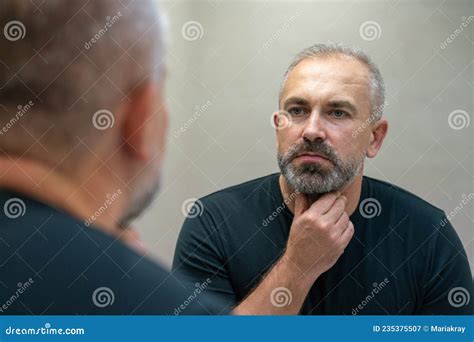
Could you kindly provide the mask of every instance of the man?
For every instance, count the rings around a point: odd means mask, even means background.
[[[279,98],[280,111],[274,114],[280,174],[273,174],[216,192],[199,200],[202,214],[185,220],[178,242],[174,262],[174,269],[184,271],[195,282],[210,278],[213,282],[206,290],[219,295],[240,314],[471,314],[472,281],[468,260],[459,238],[441,210],[397,186],[363,176],[364,159],[376,157],[387,133],[388,123],[382,116],[384,101],[384,84],[377,66],[361,51],[337,44],[317,44],[299,53],[286,72]]]
[[[190,292],[177,275],[168,273],[144,254],[143,247],[128,225],[149,205],[156,192],[165,143],[167,124],[167,113],[163,92],[164,77],[163,58],[164,51],[158,14],[153,0],[131,1],[97,0],[87,2],[54,0],[39,3],[27,0],[3,0],[0,4],[0,24],[4,33],[0,40],[0,204],[2,209],[0,219],[0,314],[24,314],[224,314],[222,306],[209,300],[205,295]]]

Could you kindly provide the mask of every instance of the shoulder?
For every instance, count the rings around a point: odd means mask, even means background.
[[[27,280],[33,284],[25,293],[21,301],[28,307],[46,314],[173,314],[173,310],[187,300],[191,293],[178,274],[172,274],[155,261],[130,249],[119,240],[65,213],[59,211],[47,205],[16,194],[8,194],[7,198],[15,198],[22,208],[22,212],[16,218],[0,217],[0,240],[9,244],[0,249],[0,273],[7,275],[1,279],[6,288],[15,289],[19,282],[23,283]],[[191,302],[186,312],[199,314],[210,312],[219,313],[219,308],[212,300],[206,312],[199,304],[207,300],[203,297],[200,301]],[[22,314],[26,311],[19,301],[12,304],[7,313]],[[11,294],[2,292],[0,299],[5,302]],[[0,192],[0,200],[5,198]]]
[[[438,221],[445,216],[443,210],[437,207],[413,193],[401,187],[388,182],[365,176],[364,177],[364,181],[369,189],[368,194],[369,197],[379,201],[382,210],[401,213],[403,214],[410,215],[416,214],[418,218],[422,219],[433,220],[433,219]],[[361,204],[364,199],[361,198]]]
[[[228,187],[212,193],[201,198],[199,200],[206,208],[211,210],[213,209],[226,207],[229,208],[235,207],[239,208],[246,204],[250,205],[253,201],[258,200],[259,195],[263,192],[267,192],[271,189],[273,182],[277,181],[278,177],[278,174],[271,174],[266,176],[261,177]]]
[[[220,249],[225,249],[219,236],[229,234],[235,227],[239,227],[239,230],[242,234],[245,227],[253,227],[251,223],[252,216],[268,199],[268,195],[272,190],[278,180],[278,173],[265,176],[225,188],[195,200],[194,204],[190,207],[186,218],[181,229],[178,240],[177,250],[178,254],[183,250],[198,248],[203,249],[203,244],[213,248],[218,245]]]

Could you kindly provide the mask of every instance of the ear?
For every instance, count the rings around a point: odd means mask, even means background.
[[[273,114],[272,119],[274,128],[278,131],[278,129],[280,122],[280,111],[275,111]]]
[[[371,129],[370,138],[370,142],[366,154],[368,158],[374,158],[377,154],[380,149],[388,131],[388,123],[386,119],[381,119],[374,123],[373,127]]]
[[[127,153],[133,158],[143,161],[148,161],[150,154],[148,140],[150,134],[149,130],[153,128],[147,123],[152,116],[153,106],[153,99],[154,89],[150,82],[135,88],[129,96],[130,101],[124,105],[123,110],[124,121],[121,131],[122,140],[125,144],[126,153]]]
[[[280,111],[275,111],[272,116],[272,121],[274,129],[275,127],[276,139],[276,147],[278,151],[279,146],[279,142],[278,138],[279,130],[278,128],[279,124],[279,119]]]

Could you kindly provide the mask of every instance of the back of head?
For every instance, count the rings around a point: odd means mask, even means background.
[[[0,27],[4,29],[0,40],[0,152],[18,156],[25,156],[52,161],[73,153],[80,157],[87,148],[78,143],[85,138],[92,145],[101,137],[100,123],[93,122],[94,114],[102,110],[113,111],[123,101],[127,101],[130,93],[150,76],[160,76],[163,62],[163,52],[158,14],[153,0],[132,1],[100,0],[85,1],[79,0],[51,0],[39,2],[28,0],[1,0],[0,5]]]

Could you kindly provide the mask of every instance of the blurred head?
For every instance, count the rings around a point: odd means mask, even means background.
[[[4,157],[33,160],[48,166],[56,172],[84,181],[103,172],[126,194],[128,202],[127,211],[119,219],[124,226],[150,203],[158,187],[167,128],[167,108],[163,97],[164,53],[161,24],[154,0],[91,0],[51,0],[45,1],[23,0],[1,0],[0,5],[0,25],[4,34],[0,38],[0,153]]]
[[[294,189],[306,194],[315,195],[341,190],[351,183],[356,176],[362,172],[365,157],[374,158],[380,148],[387,131],[388,124],[382,117],[384,102],[384,87],[381,75],[376,65],[361,51],[338,44],[317,44],[306,49],[297,55],[285,74],[280,92],[279,111],[273,115],[276,129],[279,167],[287,183]]]

